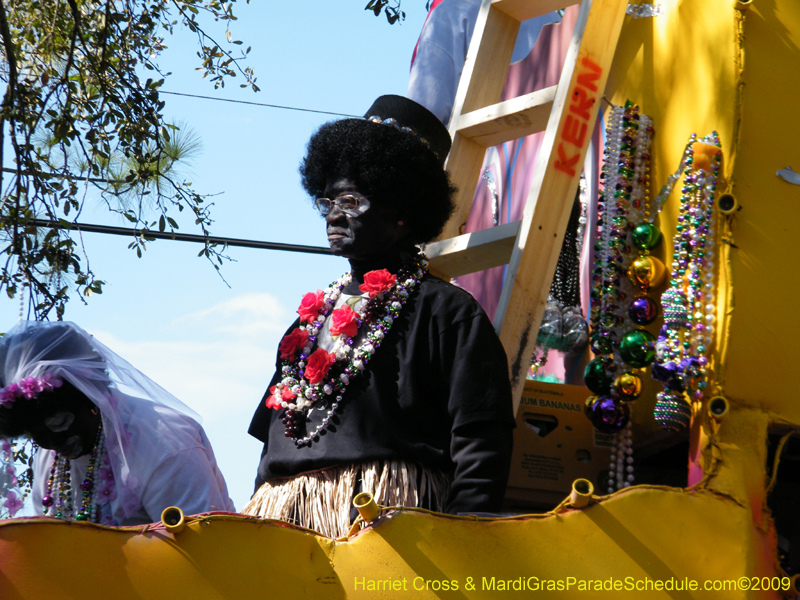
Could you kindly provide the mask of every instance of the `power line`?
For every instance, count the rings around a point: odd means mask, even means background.
[[[87,181],[95,183],[125,183],[125,180],[115,180],[100,178],[88,177],[78,174],[72,174],[56,173],[40,171],[33,173],[29,171],[20,171],[19,174],[29,176],[34,175],[44,178],[51,178],[55,177],[62,178],[66,178],[71,177],[79,181]],[[16,169],[2,167],[2,172],[13,174],[18,174]]]
[[[252,240],[248,240],[224,237],[199,235],[136,229],[132,228],[80,223],[65,223],[61,221],[53,221],[41,219],[31,219],[31,223],[38,227],[57,228],[96,233],[130,236],[140,236],[151,238],[201,243],[225,244],[229,246],[286,251],[314,254],[331,255],[331,248]]]
[[[306,112],[355,118],[361,118],[361,115],[353,115],[341,113],[302,108],[247,101],[222,98],[199,95],[159,90],[159,94],[165,94],[212,100],[224,102],[253,105],[258,106]]]

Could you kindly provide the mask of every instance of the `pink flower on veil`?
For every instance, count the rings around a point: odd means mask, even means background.
[[[97,492],[96,500],[97,504],[102,505],[106,504],[116,499],[117,495],[115,482],[113,478],[112,479],[103,481]]]
[[[4,406],[9,407],[13,404],[16,399],[19,388],[16,383],[11,385],[4,387],[0,393],[0,405]]]
[[[37,397],[39,393],[46,391],[51,391],[56,388],[60,387],[63,383],[62,379],[47,372],[40,378],[28,376],[17,383],[13,383],[3,388],[0,394],[0,406],[10,407],[19,397],[30,399]]]
[[[5,501],[3,505],[8,511],[9,516],[13,517],[19,510],[19,509],[23,507],[23,503],[14,491],[9,491]]]

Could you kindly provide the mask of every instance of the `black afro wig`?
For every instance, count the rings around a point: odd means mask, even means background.
[[[419,137],[391,126],[358,119],[346,119],[323,125],[311,138],[299,170],[304,188],[312,198],[323,197],[328,179],[345,178],[351,180],[361,192],[371,199],[398,207],[411,231],[414,243],[428,243],[438,236],[454,209],[453,198],[456,191],[437,157]]]

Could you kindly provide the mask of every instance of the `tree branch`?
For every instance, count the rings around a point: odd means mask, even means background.
[[[9,68],[9,79],[0,114],[0,166],[4,165],[4,138],[6,117],[8,117],[13,124],[15,120],[13,113],[17,84],[17,63],[14,45],[8,24],[6,10],[3,0],[0,0],[0,34],[7,59]],[[3,176],[0,172],[0,190],[3,190]],[[14,236],[16,245],[17,232],[15,226]]]

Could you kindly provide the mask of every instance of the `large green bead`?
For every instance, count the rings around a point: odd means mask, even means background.
[[[661,231],[649,222],[643,222],[636,225],[631,232],[631,238],[634,245],[641,250],[650,250],[657,246],[661,238]]]
[[[601,334],[595,331],[590,338],[590,346],[593,353],[597,355],[606,354],[610,354],[613,349],[613,342],[610,336]]]
[[[621,357],[625,363],[636,368],[642,368],[653,362],[656,353],[655,348],[655,336],[645,329],[635,329],[625,334],[620,342],[619,351]]]
[[[612,379],[606,372],[603,358],[595,358],[587,364],[584,373],[584,380],[588,388],[595,394],[602,395],[608,393],[611,387]]]

